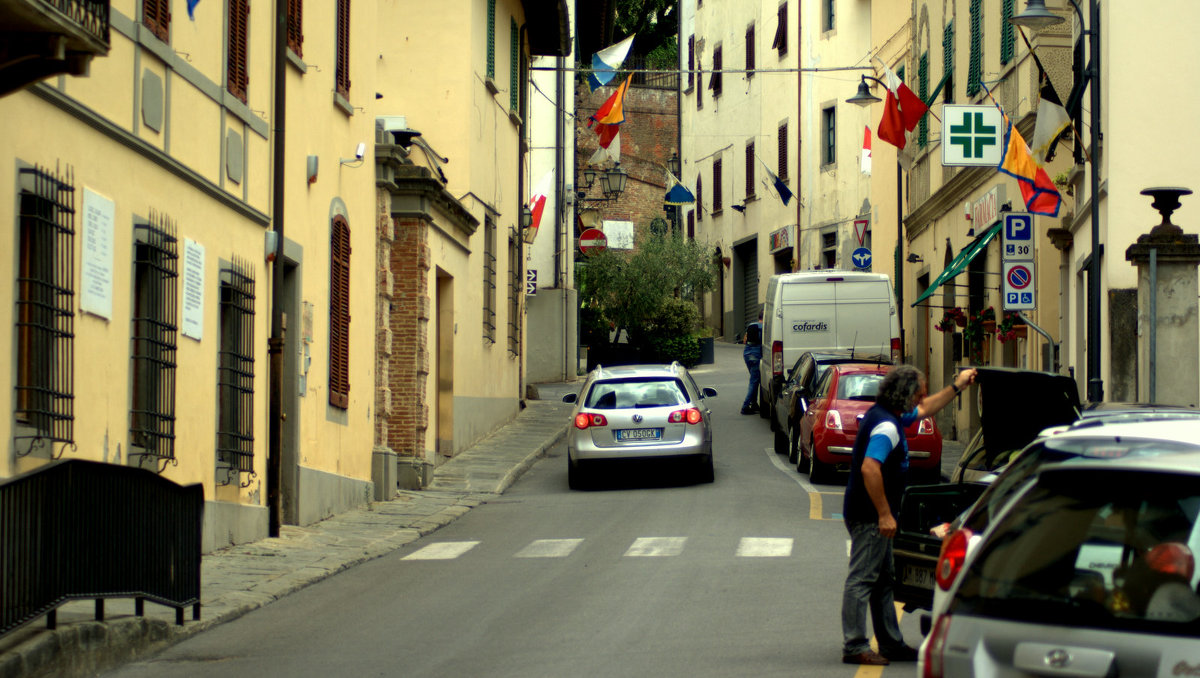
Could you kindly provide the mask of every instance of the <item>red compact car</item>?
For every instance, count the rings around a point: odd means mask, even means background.
[[[810,473],[811,482],[828,482],[834,471],[848,469],[860,419],[873,404],[878,388],[891,366],[866,364],[832,365],[817,384],[811,401],[799,403],[804,413],[800,418],[798,471]],[[942,437],[933,419],[926,417],[912,424],[905,429],[909,450],[909,484],[940,483],[941,469]]]

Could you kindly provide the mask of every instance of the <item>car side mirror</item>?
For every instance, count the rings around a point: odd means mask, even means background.
[[[702,397],[706,398],[715,397],[719,394],[716,389],[709,387],[704,387],[702,390]]]
[[[565,403],[572,404],[576,403],[578,399],[578,394],[570,393],[562,397],[562,401]]]

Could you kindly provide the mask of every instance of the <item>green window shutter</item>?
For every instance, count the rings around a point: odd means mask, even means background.
[[[922,101],[926,101],[929,95],[928,52],[924,52],[921,56],[918,63],[918,95]],[[926,147],[928,143],[928,115],[922,117],[918,125],[918,134],[917,136],[918,146],[922,148]]]
[[[1013,16],[1014,6],[1014,0],[1002,0],[1000,60],[1002,65],[1010,63],[1014,58],[1015,36],[1014,27],[1008,20]]]
[[[490,79],[494,80],[495,74],[495,0],[488,0],[487,19],[487,60],[486,77]]]
[[[971,0],[970,9],[970,59],[966,90],[967,96],[973,96],[981,91],[982,63],[982,0]]]
[[[519,78],[519,36],[518,29],[515,19],[510,19],[510,81],[509,86],[510,110],[517,111],[518,107],[520,87]]]
[[[943,100],[947,102],[954,102],[953,84],[954,80],[954,31],[953,20],[944,27],[943,42],[943,75],[949,75],[946,81],[946,89]]]

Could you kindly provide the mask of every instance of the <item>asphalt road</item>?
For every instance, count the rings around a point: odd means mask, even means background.
[[[880,668],[857,669],[840,663],[840,594],[846,566],[846,534],[840,519],[841,486],[813,486],[772,451],[766,420],[737,414],[747,385],[738,346],[719,349],[716,364],[696,370],[697,383],[717,388],[721,395],[711,402],[716,428],[715,483],[692,486],[672,467],[631,466],[618,469],[597,489],[573,492],[567,488],[565,447],[553,450],[504,495],[473,510],[452,524],[390,555],[368,562],[178,645],[160,655],[105,675],[116,677],[217,675],[234,677],[425,676],[660,676],[880,676]],[[915,618],[901,620],[911,645],[920,641]],[[912,663],[883,668],[882,675],[912,675]]]

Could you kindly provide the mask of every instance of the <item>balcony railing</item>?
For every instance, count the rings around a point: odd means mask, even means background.
[[[107,55],[110,45],[109,0],[0,0],[0,50],[8,55],[0,69],[0,96],[44,78],[59,74],[83,75],[87,73],[92,57]]]

